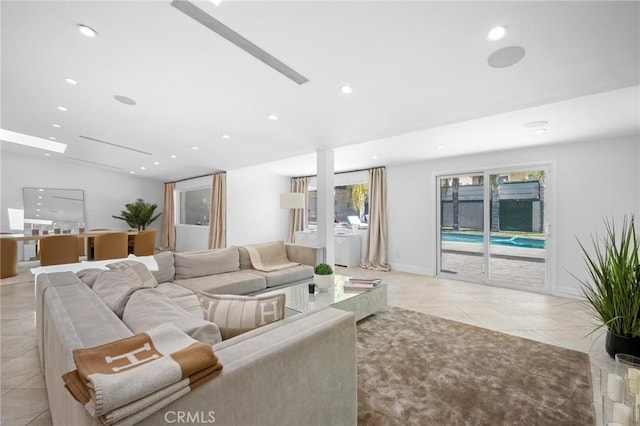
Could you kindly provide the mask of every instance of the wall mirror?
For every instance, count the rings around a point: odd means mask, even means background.
[[[26,187],[23,190],[24,226],[24,234],[50,234],[57,233],[78,232],[79,228],[84,228],[84,191],[79,189],[30,188]]]

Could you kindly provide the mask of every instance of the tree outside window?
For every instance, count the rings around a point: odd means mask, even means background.
[[[365,183],[357,183],[359,184],[336,186],[334,189],[334,207],[335,221],[340,224],[349,225],[348,216],[358,216],[362,222],[368,222],[368,211],[369,207],[368,198],[368,185]],[[312,230],[317,224],[317,190],[309,188],[308,223]]]

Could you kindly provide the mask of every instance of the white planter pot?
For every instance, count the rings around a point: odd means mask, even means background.
[[[333,286],[335,282],[335,274],[325,275],[320,275],[314,274],[314,282],[318,288],[319,292],[325,292]]]

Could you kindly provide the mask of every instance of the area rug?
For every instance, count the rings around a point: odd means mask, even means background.
[[[357,328],[358,394],[358,425],[536,425],[586,426],[595,424],[589,359],[587,354],[395,307],[390,308],[359,322]]]

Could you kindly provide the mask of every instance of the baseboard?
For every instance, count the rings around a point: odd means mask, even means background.
[[[435,276],[435,272],[433,268],[422,267],[413,265],[402,264],[398,263],[389,263],[391,269],[396,271],[410,273],[423,275],[430,276]]]
[[[577,299],[581,299],[582,295],[577,289],[573,288],[556,288],[551,291],[551,294],[555,296],[567,297]]]

